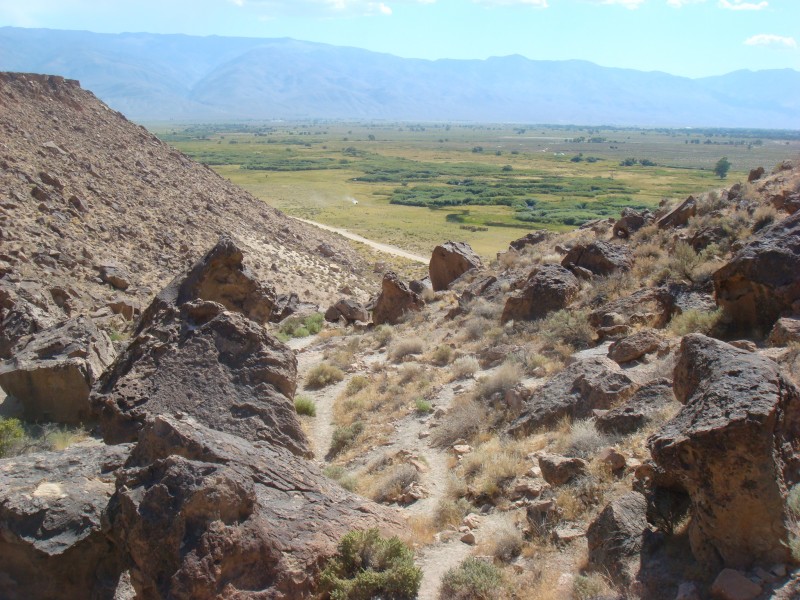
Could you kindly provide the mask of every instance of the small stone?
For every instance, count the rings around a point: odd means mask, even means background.
[[[461,536],[460,541],[461,541],[466,544],[470,545],[474,545],[476,542],[475,534],[470,531]]]
[[[763,582],[768,583],[774,583],[779,579],[775,575],[760,567],[758,567],[754,570],[754,574]]]
[[[606,465],[614,472],[624,469],[626,465],[626,458],[615,449],[611,447],[607,447],[598,454],[598,458],[602,463]]]
[[[566,544],[585,536],[585,532],[583,530],[576,527],[568,526],[565,526],[554,529],[552,533],[553,542]]]
[[[424,439],[430,436],[430,431],[424,430],[426,431],[420,431],[418,435],[419,440],[420,439]]]
[[[470,513],[466,516],[465,516],[462,522],[464,525],[470,529],[475,529],[479,525],[480,521],[480,516],[474,513]]]
[[[466,455],[472,451],[471,445],[463,444],[457,444],[452,447],[454,453],[460,456]]]
[[[711,591],[713,597],[722,600],[753,600],[760,595],[762,590],[761,586],[751,581],[740,572],[729,568],[722,570],[712,584]]]

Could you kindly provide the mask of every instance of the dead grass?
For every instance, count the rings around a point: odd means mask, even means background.
[[[475,392],[475,398],[481,400],[487,400],[496,394],[504,394],[516,386],[521,381],[522,373],[519,364],[512,362],[507,362],[502,365],[492,374],[479,380]]]
[[[430,361],[437,366],[446,366],[452,361],[454,354],[454,349],[450,346],[446,344],[441,344],[435,348],[431,355]]]
[[[426,345],[422,338],[414,336],[415,337],[406,338],[398,341],[393,344],[389,351],[389,356],[392,361],[398,363],[402,361],[409,356],[422,354]]]
[[[516,477],[524,474],[529,467],[523,447],[519,442],[509,440],[505,441],[495,436],[479,446],[472,452],[463,457],[457,473],[467,483],[470,493],[482,501],[494,501],[503,496],[507,485]]]
[[[450,371],[453,381],[471,377],[479,370],[480,366],[478,360],[472,356],[465,356],[457,359],[453,362],[450,368]]]
[[[431,443],[437,447],[450,447],[459,440],[469,440],[478,434],[486,418],[486,409],[475,401],[462,399],[456,401],[443,420],[440,426],[435,429],[431,435]]]
[[[310,370],[306,377],[305,388],[315,390],[320,389],[341,381],[344,379],[344,372],[339,368],[333,365],[326,363],[320,363]]]

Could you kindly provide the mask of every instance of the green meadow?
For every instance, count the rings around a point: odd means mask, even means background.
[[[447,239],[466,239],[480,254],[488,258],[531,229],[567,230],[593,219],[618,215],[624,207],[653,208],[664,198],[679,198],[743,181],[750,169],[760,165],[770,169],[780,161],[800,154],[800,132],[751,130],[658,130],[593,128],[572,126],[373,123],[311,122],[213,124],[151,127],[159,137],[285,213],[347,229],[366,237],[426,255],[436,244]],[[725,181],[713,174],[714,165],[724,155],[733,165]]]

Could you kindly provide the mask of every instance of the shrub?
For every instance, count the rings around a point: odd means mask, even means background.
[[[302,319],[293,317],[284,320],[280,325],[276,336],[284,342],[291,338],[298,338],[316,334],[320,332],[323,326],[324,318],[321,313],[315,313]]]
[[[433,363],[439,366],[444,366],[450,363],[454,353],[453,349],[447,344],[440,345],[433,351],[431,359]]]
[[[575,600],[589,600],[593,598],[597,598],[605,595],[612,591],[608,583],[604,580],[602,576],[596,573],[592,573],[588,575],[577,575],[573,581],[573,596]]]
[[[675,244],[672,252],[670,253],[667,268],[670,279],[694,281],[694,275],[695,271],[702,261],[701,256],[697,254],[691,246],[684,241],[680,241]]]
[[[344,379],[344,374],[342,370],[332,365],[325,363],[322,363],[312,368],[307,375],[306,380],[305,387],[309,389],[320,389],[329,385],[340,382]]]
[[[72,428],[65,426],[60,426],[53,424],[48,424],[43,426],[42,435],[42,440],[46,448],[53,451],[60,451],[65,449],[74,444],[84,440],[88,437],[88,432],[80,428]]]
[[[476,316],[465,322],[463,329],[463,335],[466,340],[473,341],[483,338],[485,332],[493,327],[495,321],[491,321],[488,319],[480,316]]]
[[[463,498],[459,498],[455,500],[450,500],[442,498],[438,503],[433,516],[434,523],[441,529],[450,526],[456,527],[460,525],[464,517],[469,513],[472,508],[468,501]]]
[[[12,418],[0,418],[0,458],[10,455],[14,447],[25,438],[25,433],[19,420]]]
[[[356,478],[349,474],[347,472],[343,467],[336,465],[327,465],[324,470],[324,475],[329,478],[335,480],[340,486],[349,491],[355,491],[357,483]]]
[[[356,394],[360,391],[368,387],[369,383],[369,379],[366,377],[360,375],[356,375],[349,380],[346,386],[345,391],[346,396],[352,396]]]
[[[452,379],[455,380],[464,379],[472,376],[479,370],[479,362],[475,357],[469,356],[457,358],[451,366]]]
[[[340,426],[336,427],[333,433],[329,454],[331,456],[336,456],[354,443],[356,439],[364,430],[363,422],[357,421],[348,426]]]
[[[518,384],[521,378],[521,371],[519,365],[514,363],[504,363],[491,375],[479,381],[476,390],[476,397],[482,399],[490,399],[495,393],[503,394]]]
[[[587,458],[595,454],[599,449],[608,445],[610,441],[605,435],[596,429],[593,422],[589,420],[580,420],[572,423],[569,432],[564,441],[565,448],[564,454],[568,456],[582,458]]]
[[[422,570],[414,565],[413,553],[398,537],[383,538],[376,528],[364,531],[354,531],[345,535],[339,543],[337,555],[331,560],[323,571],[320,580],[322,588],[329,593],[332,600],[368,600],[379,597],[399,600],[416,598],[422,578]]]
[[[391,340],[393,336],[394,330],[392,326],[387,324],[382,324],[374,329],[373,333],[373,337],[377,344],[379,348],[385,347]]]
[[[539,333],[549,345],[554,346],[560,343],[568,345],[576,349],[588,348],[594,341],[594,331],[588,320],[588,312],[584,310],[560,310],[552,313],[537,323],[537,328]]]
[[[424,341],[418,337],[413,337],[398,341],[391,349],[389,352],[390,358],[395,362],[401,362],[405,357],[422,353],[424,349]]]
[[[706,334],[711,334],[719,324],[723,313],[722,309],[718,309],[711,311],[704,311],[691,309],[673,317],[669,324],[669,330],[679,336],[683,336],[694,332]]]
[[[516,558],[521,552],[524,544],[523,535],[512,523],[505,523],[496,533],[491,544],[491,553],[494,558],[502,562],[509,562]]]
[[[387,503],[397,501],[403,490],[411,484],[419,480],[419,474],[417,470],[413,465],[407,463],[403,463],[390,468],[388,473],[383,477],[372,492],[371,497],[374,501]]]
[[[467,401],[460,403],[450,410],[440,426],[435,429],[431,436],[432,445],[441,447],[450,446],[460,439],[469,439],[478,433],[485,419],[486,415],[484,408],[474,401]]]
[[[316,406],[314,400],[307,396],[299,395],[294,398],[294,404],[297,414],[313,417],[316,417]]]
[[[766,205],[768,206],[760,206],[754,213],[752,231],[754,233],[774,223],[778,216],[778,214],[774,207]]]
[[[430,402],[422,398],[417,398],[415,402],[415,408],[418,413],[425,414],[432,412],[433,408]]]
[[[498,595],[498,590],[503,586],[503,576],[499,568],[492,564],[475,558],[469,557],[457,567],[447,571],[443,577],[439,594],[440,600],[494,600]]]

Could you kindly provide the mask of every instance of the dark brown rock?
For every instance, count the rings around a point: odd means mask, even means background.
[[[317,467],[274,445],[248,442],[241,438],[207,429],[192,419],[156,418],[142,430],[139,441],[124,471],[119,474],[118,491],[109,505],[108,524],[121,550],[129,556],[131,582],[142,598],[189,598],[201,600],[223,597],[300,598],[311,598],[322,564],[335,553],[338,540],[348,531],[378,527],[396,535],[403,528],[395,512],[355,496],[322,475]]]
[[[369,321],[369,314],[364,305],[354,300],[342,298],[338,300],[334,306],[339,313],[348,323],[352,323],[358,321],[365,323]]]
[[[753,169],[749,172],[747,180],[749,184],[761,178],[765,174],[765,170],[763,166],[758,167]]]
[[[648,288],[639,290],[631,294],[609,302],[594,310],[589,315],[588,320],[593,327],[598,328],[624,325],[625,326],[640,326],[656,328],[663,328],[669,321],[672,315],[674,303],[672,296],[663,289]]]
[[[519,251],[525,248],[526,246],[535,245],[548,240],[555,236],[552,232],[545,230],[535,230],[522,237],[510,242],[510,248]]]
[[[521,416],[512,422],[508,430],[511,434],[517,436],[528,435],[540,427],[552,426],[565,417],[576,419],[588,418],[594,409],[608,409],[630,397],[638,387],[612,360],[597,357],[574,362],[535,391],[529,399]]]
[[[699,334],[691,334],[683,338],[674,376],[674,388],[677,399],[685,405],[675,418],[663,426],[648,442],[653,459],[665,477],[683,488],[691,499],[689,537],[695,558],[711,568],[745,568],[758,563],[770,564],[789,560],[788,542],[790,517],[786,504],[787,490],[797,483],[800,463],[794,447],[800,433],[800,391],[781,375],[776,364],[770,360]]]
[[[97,266],[100,277],[103,282],[107,283],[116,289],[125,291],[131,284],[131,276],[127,268],[115,262],[108,262]]]
[[[588,244],[577,244],[573,246],[562,260],[561,265],[567,268],[574,266],[585,268],[595,275],[605,276],[617,271],[627,271],[632,267],[633,261],[629,248],[624,245],[598,241]]]
[[[661,229],[684,227],[687,225],[690,218],[696,215],[697,209],[697,204],[694,196],[689,196],[684,202],[667,214],[656,221],[657,226]]]
[[[664,379],[658,379],[641,387],[627,400],[622,404],[610,410],[596,419],[595,426],[600,432],[612,435],[620,435],[629,434],[644,428],[662,411],[671,403],[676,402],[671,381]]]
[[[629,336],[616,341],[609,346],[608,357],[619,364],[623,364],[629,362],[639,359],[648,354],[655,352],[660,349],[665,345],[665,339],[661,334],[654,330],[650,329],[644,329]]]
[[[63,310],[58,307],[49,293],[41,284],[30,281],[23,281],[16,283],[0,280],[0,358],[11,358],[14,346],[24,337],[46,329],[55,325],[67,316]]]
[[[192,416],[210,428],[231,433],[252,441],[262,440],[285,447],[298,454],[309,455],[310,450],[297,418],[292,401],[295,391],[296,359],[292,351],[273,337],[261,326],[239,314],[226,311],[222,305],[212,302],[195,301],[161,311],[157,320],[133,338],[124,352],[98,383],[92,397],[104,438],[109,444],[134,440],[147,418],[162,414],[182,413]]]
[[[46,452],[0,460],[0,521],[3,533],[0,537],[0,554],[2,561],[0,580],[0,597],[11,600],[41,598],[86,599],[111,599],[121,570],[121,558],[112,541],[103,530],[101,517],[115,489],[115,470],[123,464],[130,450],[128,445],[110,446],[96,445],[92,446],[75,446],[60,452]]]
[[[641,493],[633,491],[608,504],[588,528],[587,537],[590,565],[610,575],[612,580],[618,585],[627,586],[634,580],[638,570],[639,556],[642,549],[643,534],[648,528],[646,517],[647,502]]]
[[[422,310],[424,304],[419,295],[410,290],[399,278],[394,272],[387,272],[384,276],[382,282],[382,290],[373,309],[373,321],[376,325],[385,323],[394,324],[398,323],[407,312]]]
[[[585,475],[589,472],[587,462],[579,458],[567,457],[551,454],[546,454],[539,457],[538,463],[545,481],[551,485],[562,485],[577,477]]]
[[[479,269],[483,266],[479,257],[466,242],[455,242],[449,241],[434,248],[429,265],[429,274],[431,283],[435,292],[447,289],[450,284],[471,269]]]
[[[558,265],[550,264],[544,264],[534,269],[530,274],[522,290],[513,294],[507,299],[500,321],[504,323],[510,320],[532,320],[545,317],[548,313],[566,308],[579,292],[580,285],[576,277],[568,270]]]
[[[649,211],[637,211],[631,208],[626,208],[622,211],[621,218],[616,221],[613,227],[613,236],[619,238],[628,238],[634,233],[652,221],[653,217]]]
[[[800,299],[800,212],[766,228],[739,251],[729,263],[714,273],[713,277],[717,301],[732,319],[731,328],[736,331],[758,330],[765,335],[784,312],[791,313],[793,304]]]
[[[75,425],[92,421],[92,411],[89,398],[91,387],[113,360],[115,355],[113,346],[108,336],[97,328],[90,318],[79,317],[19,340],[15,349],[13,357],[0,363],[0,385],[7,394],[16,398],[22,405],[25,419],[32,421],[52,421]]]
[[[433,289],[429,276],[426,276],[421,279],[409,281],[409,289],[414,292],[421,295],[427,289]]]

